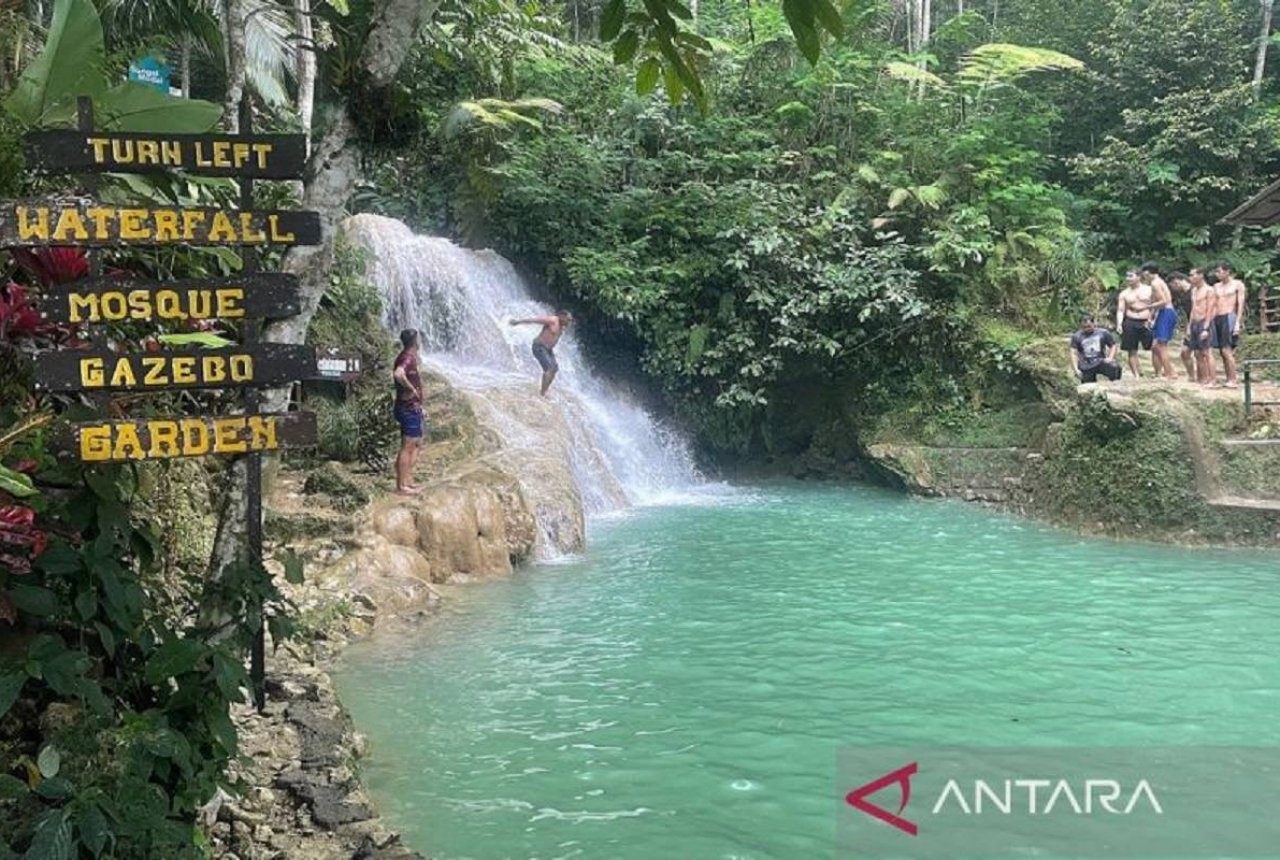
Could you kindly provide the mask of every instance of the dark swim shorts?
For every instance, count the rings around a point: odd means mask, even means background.
[[[396,402],[394,409],[394,416],[400,427],[402,436],[412,439],[421,439],[424,434],[424,417],[421,405],[416,403]]]
[[[1133,352],[1138,350],[1139,346],[1146,350],[1150,350],[1153,342],[1153,333],[1146,320],[1127,317],[1122,322],[1121,345],[1122,350],[1126,352]]]
[[[1235,324],[1235,313],[1214,316],[1211,329],[1212,335],[1212,347],[1216,349],[1236,348],[1239,339],[1233,332]]]
[[[539,341],[535,341],[532,346],[532,352],[544,372],[558,372],[558,364],[552,349]]]
[[[1212,345],[1211,324],[1210,320],[1196,320],[1189,323],[1188,335],[1186,339],[1186,345],[1196,351],[1208,351]]]

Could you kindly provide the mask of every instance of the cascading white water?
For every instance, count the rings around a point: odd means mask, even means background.
[[[509,320],[549,314],[553,310],[534,301],[509,261],[494,252],[466,250],[445,239],[415,235],[402,221],[363,213],[348,219],[342,229],[347,240],[369,251],[369,272],[383,299],[385,323],[392,332],[411,327],[421,331],[426,363],[467,394],[482,421],[497,432],[506,448],[533,454],[523,459],[519,477],[534,497],[550,471],[538,468],[538,457],[565,457],[587,514],[597,514],[665,499],[700,481],[688,446],[678,434],[665,427],[615,387],[595,376],[584,360],[571,329],[555,350],[561,370],[547,398],[538,395],[540,370],[529,349],[538,327],[512,327]]]

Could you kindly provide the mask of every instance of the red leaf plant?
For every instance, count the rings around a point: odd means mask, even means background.
[[[88,257],[83,250],[67,247],[53,247],[34,249],[16,249],[12,251],[15,262],[45,286],[70,282],[86,276],[89,271]]]
[[[1,505],[0,510],[0,567],[7,568],[15,574],[29,573],[31,569],[31,560],[41,555],[47,545],[47,535],[35,526],[35,512],[26,506],[18,505]]]

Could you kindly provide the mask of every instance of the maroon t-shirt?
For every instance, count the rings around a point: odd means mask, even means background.
[[[413,387],[411,390],[396,380],[396,402],[411,405],[421,405],[421,398],[416,392],[421,392],[421,382],[417,352],[413,350],[404,350],[395,358],[394,371],[404,368],[406,377]]]

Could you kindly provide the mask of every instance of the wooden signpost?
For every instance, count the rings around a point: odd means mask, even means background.
[[[291,245],[315,245],[321,242],[319,213],[294,211],[258,211],[171,207],[123,207],[96,203],[83,199],[14,201],[0,208],[0,247],[76,246],[81,247],[114,247],[124,245],[248,246]],[[135,169],[126,172],[148,172]]]
[[[100,173],[147,174],[174,170],[191,175],[237,177],[241,188],[239,209],[110,204],[86,198],[15,201],[0,204],[0,247],[234,246],[242,248],[243,274],[237,277],[167,281],[102,278],[96,251],[90,251],[90,278],[49,288],[39,304],[43,319],[80,326],[144,322],[183,327],[192,322],[223,320],[240,326],[241,345],[215,348],[123,352],[103,347],[42,353],[35,358],[36,388],[46,392],[154,392],[202,388],[243,390],[243,414],[90,421],[61,427],[53,436],[63,450],[86,465],[216,455],[247,457],[247,540],[251,564],[262,564],[261,453],[316,444],[316,417],[307,413],[260,414],[258,390],[317,376],[316,352],[304,346],[260,342],[262,320],[293,316],[300,310],[299,283],[293,275],[258,273],[258,247],[320,244],[321,230],[318,212],[254,210],[253,180],[300,179],[306,162],[303,135],[201,135],[100,132],[93,129],[91,101],[79,100],[80,127],[76,130],[32,132],[24,138],[29,167],[40,173],[89,175],[84,186],[93,193]],[[256,705],[264,707],[264,633],[259,629],[250,659]],[[248,132],[251,116],[247,102],[241,104],[240,127]]]
[[[299,283],[295,275],[279,273],[250,275],[240,277],[159,282],[118,278],[91,278],[47,288],[40,302],[41,318],[52,322],[81,324],[132,321],[170,322],[285,318],[299,313]]]
[[[302,135],[250,135],[164,134],[60,130],[30,133],[24,140],[28,165],[40,173],[129,173],[180,170],[189,175],[261,179],[292,179],[300,177],[305,166],[305,141]]]

